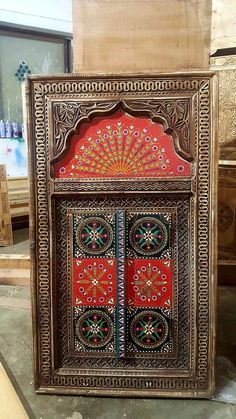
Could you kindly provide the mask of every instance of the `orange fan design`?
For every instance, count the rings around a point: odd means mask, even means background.
[[[71,146],[66,156],[60,162],[55,164],[55,177],[62,178],[133,178],[151,178],[181,176],[190,176],[190,164],[177,155],[174,147],[172,137],[164,133],[162,126],[153,122],[147,118],[136,118],[120,112],[110,117],[102,118],[95,118],[92,122],[81,127],[80,134],[74,134],[71,138]]]

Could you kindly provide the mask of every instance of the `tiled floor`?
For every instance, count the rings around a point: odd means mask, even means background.
[[[0,346],[4,364],[30,417],[40,419],[166,419],[236,419],[236,405],[222,403],[217,401],[197,400],[143,399],[126,399],[94,397],[82,397],[38,395],[34,394],[31,358],[31,319],[29,287],[22,287],[0,286]],[[218,361],[217,391],[225,395],[226,385],[233,398],[236,403],[236,373],[232,363],[236,364],[236,336],[235,332],[236,316],[236,288],[231,287],[219,287],[218,298],[218,337],[217,341]]]

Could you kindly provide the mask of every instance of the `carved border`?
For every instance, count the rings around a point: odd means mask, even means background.
[[[180,395],[206,397],[212,393],[214,370],[213,366],[215,318],[215,296],[214,285],[216,242],[213,236],[216,220],[213,214],[216,192],[216,160],[215,146],[208,141],[214,141],[214,128],[212,120],[212,99],[214,95],[213,78],[209,72],[190,75],[132,76],[128,77],[122,76],[93,76],[89,77],[73,76],[38,79],[33,77],[29,79],[27,88],[28,92],[29,116],[31,120],[29,127],[29,149],[31,172],[31,215],[33,219],[31,233],[32,264],[34,281],[33,295],[34,348],[36,387],[39,392],[69,392],[73,389],[80,387],[79,393],[87,392],[90,386],[90,394],[99,394],[99,387],[104,386],[104,394],[124,395],[128,393],[140,396],[154,396],[158,395],[175,396]],[[189,92],[198,97],[198,112],[195,111],[196,143],[198,153],[195,157],[198,183],[193,207],[199,211],[198,219],[193,222],[197,229],[197,246],[196,250],[198,271],[196,299],[198,303],[198,309],[195,313],[195,322],[198,338],[198,350],[192,378],[173,378],[151,377],[147,378],[137,377],[95,377],[68,376],[69,371],[64,375],[56,376],[53,371],[53,349],[51,345],[51,308],[53,290],[49,274],[52,265],[51,254],[53,237],[49,230],[51,211],[48,198],[51,193],[47,161],[49,154],[49,130],[51,122],[45,119],[47,112],[47,97],[60,94],[63,99],[73,94],[93,94],[95,98],[98,93],[120,94],[131,91],[141,98],[145,93],[157,95]]]
[[[181,179],[177,180],[170,180],[164,179],[161,181],[150,180],[150,178],[145,181],[143,179],[138,182],[136,181],[122,181],[118,180],[114,181],[108,181],[104,180],[102,183],[98,182],[84,182],[73,180],[69,180],[63,179],[59,180],[51,181],[51,191],[57,193],[72,192],[70,193],[87,192],[92,192],[105,191],[103,192],[126,191],[165,191],[169,192],[170,191],[182,193],[192,192],[192,184],[191,180],[185,180]]]

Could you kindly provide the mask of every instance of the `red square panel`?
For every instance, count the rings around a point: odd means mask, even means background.
[[[73,306],[115,306],[116,288],[116,263],[115,259],[95,258],[97,259],[73,259]]]
[[[127,261],[126,280],[126,300],[128,306],[139,307],[171,307],[172,303],[172,261],[170,260],[135,259],[130,259]]]

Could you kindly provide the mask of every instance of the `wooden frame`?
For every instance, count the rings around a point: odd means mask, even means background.
[[[210,397],[214,390],[215,325],[217,244],[216,233],[217,145],[215,137],[216,106],[214,101],[216,89],[214,72],[200,72],[198,73],[147,75],[70,75],[38,78],[31,76],[26,85],[29,126],[30,187],[32,292],[33,310],[34,370],[36,392],[97,395],[156,397]],[[117,359],[104,357],[96,358],[73,357],[68,350],[68,338],[70,334],[68,319],[69,313],[68,298],[70,291],[68,256],[68,232],[67,216],[70,209],[95,208],[104,209],[144,207],[156,211],[161,207],[174,208],[178,215],[177,238],[178,253],[176,285],[177,313],[173,323],[177,331],[176,340],[177,350],[172,356],[163,354],[152,357],[151,367],[147,357],[138,359],[134,367],[124,364]],[[98,115],[104,117],[113,113],[118,108],[132,115],[143,116],[158,121],[174,139],[176,152],[191,162],[192,172],[188,178],[146,179],[58,179],[54,177],[53,164],[61,158],[70,142],[69,138],[72,133],[80,129],[80,125]],[[183,112],[178,113],[177,102],[181,100]]]

